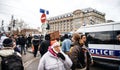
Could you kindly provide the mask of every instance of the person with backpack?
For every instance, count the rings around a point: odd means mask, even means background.
[[[85,45],[83,40],[81,39],[80,38],[80,34],[76,33],[74,33],[72,37],[73,45],[73,46],[70,53],[69,52],[69,57],[70,57],[73,63],[72,67],[70,68],[73,70],[86,70],[87,65],[87,61],[89,56],[88,57],[89,53],[87,52],[89,52]],[[88,60],[91,61],[91,59]]]
[[[34,57],[36,57],[39,45],[40,45],[40,40],[39,36],[35,35],[32,41],[32,43],[34,47],[34,53],[33,51]]]
[[[21,54],[17,52],[14,51],[14,49],[13,40],[10,38],[6,38],[3,42],[4,49],[3,47],[0,51],[0,57],[2,58],[1,65],[1,70],[24,70],[24,67],[22,61]]]

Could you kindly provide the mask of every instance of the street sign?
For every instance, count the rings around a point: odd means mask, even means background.
[[[49,11],[46,11],[46,14],[49,15]]]
[[[46,13],[44,14],[49,15],[49,11],[44,9],[40,9],[40,13]]]
[[[41,16],[41,22],[44,23],[46,22],[46,14],[43,13]]]
[[[40,9],[40,13],[45,13],[45,10],[44,9]]]

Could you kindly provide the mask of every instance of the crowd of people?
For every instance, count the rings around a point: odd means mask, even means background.
[[[42,56],[39,63],[38,68],[38,70],[90,70],[90,65],[94,64],[93,63],[93,60],[91,55],[88,49],[88,45],[86,40],[87,40],[85,35],[81,35],[77,33],[75,33],[71,36],[70,36],[67,34],[66,34],[58,39],[55,39],[51,41],[50,36],[51,35],[46,35],[46,39],[45,40],[41,42],[40,46],[40,50],[39,50],[42,55]]]
[[[85,35],[80,34],[76,33],[75,32],[72,36],[67,34],[63,35],[65,36],[59,36],[61,37],[53,40],[52,39],[51,41],[50,34],[46,34],[44,39],[43,40],[43,36],[33,35],[35,36],[27,35],[29,36],[21,35],[16,35],[1,34],[0,37],[0,56],[6,56],[11,55],[14,51],[17,52],[17,56],[18,54],[21,58],[22,56],[20,55],[26,55],[27,49],[33,47],[34,47],[33,56],[36,57],[38,50],[41,55],[40,62],[39,60],[38,70],[90,70],[90,65],[93,64],[93,60],[91,55],[88,49],[88,45],[86,40],[87,40]],[[4,49],[6,52],[7,51],[11,51],[9,50],[10,48],[12,53],[4,53]],[[21,67],[22,69],[20,70],[25,70]],[[8,47],[8,46],[12,46],[10,47]],[[5,68],[4,70],[6,70]],[[5,49],[8,49],[6,50]]]

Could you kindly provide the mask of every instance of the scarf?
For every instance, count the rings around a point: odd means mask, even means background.
[[[53,47],[52,49],[50,45],[48,49],[48,50],[53,56],[57,57],[57,54],[53,51]]]

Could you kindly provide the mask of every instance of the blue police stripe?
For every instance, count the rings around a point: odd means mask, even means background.
[[[91,54],[103,55],[108,56],[115,56],[120,57],[120,50],[115,50],[103,49],[95,49],[91,48],[88,50],[92,53]]]
[[[120,50],[115,50],[114,53],[115,56],[120,56]]]

